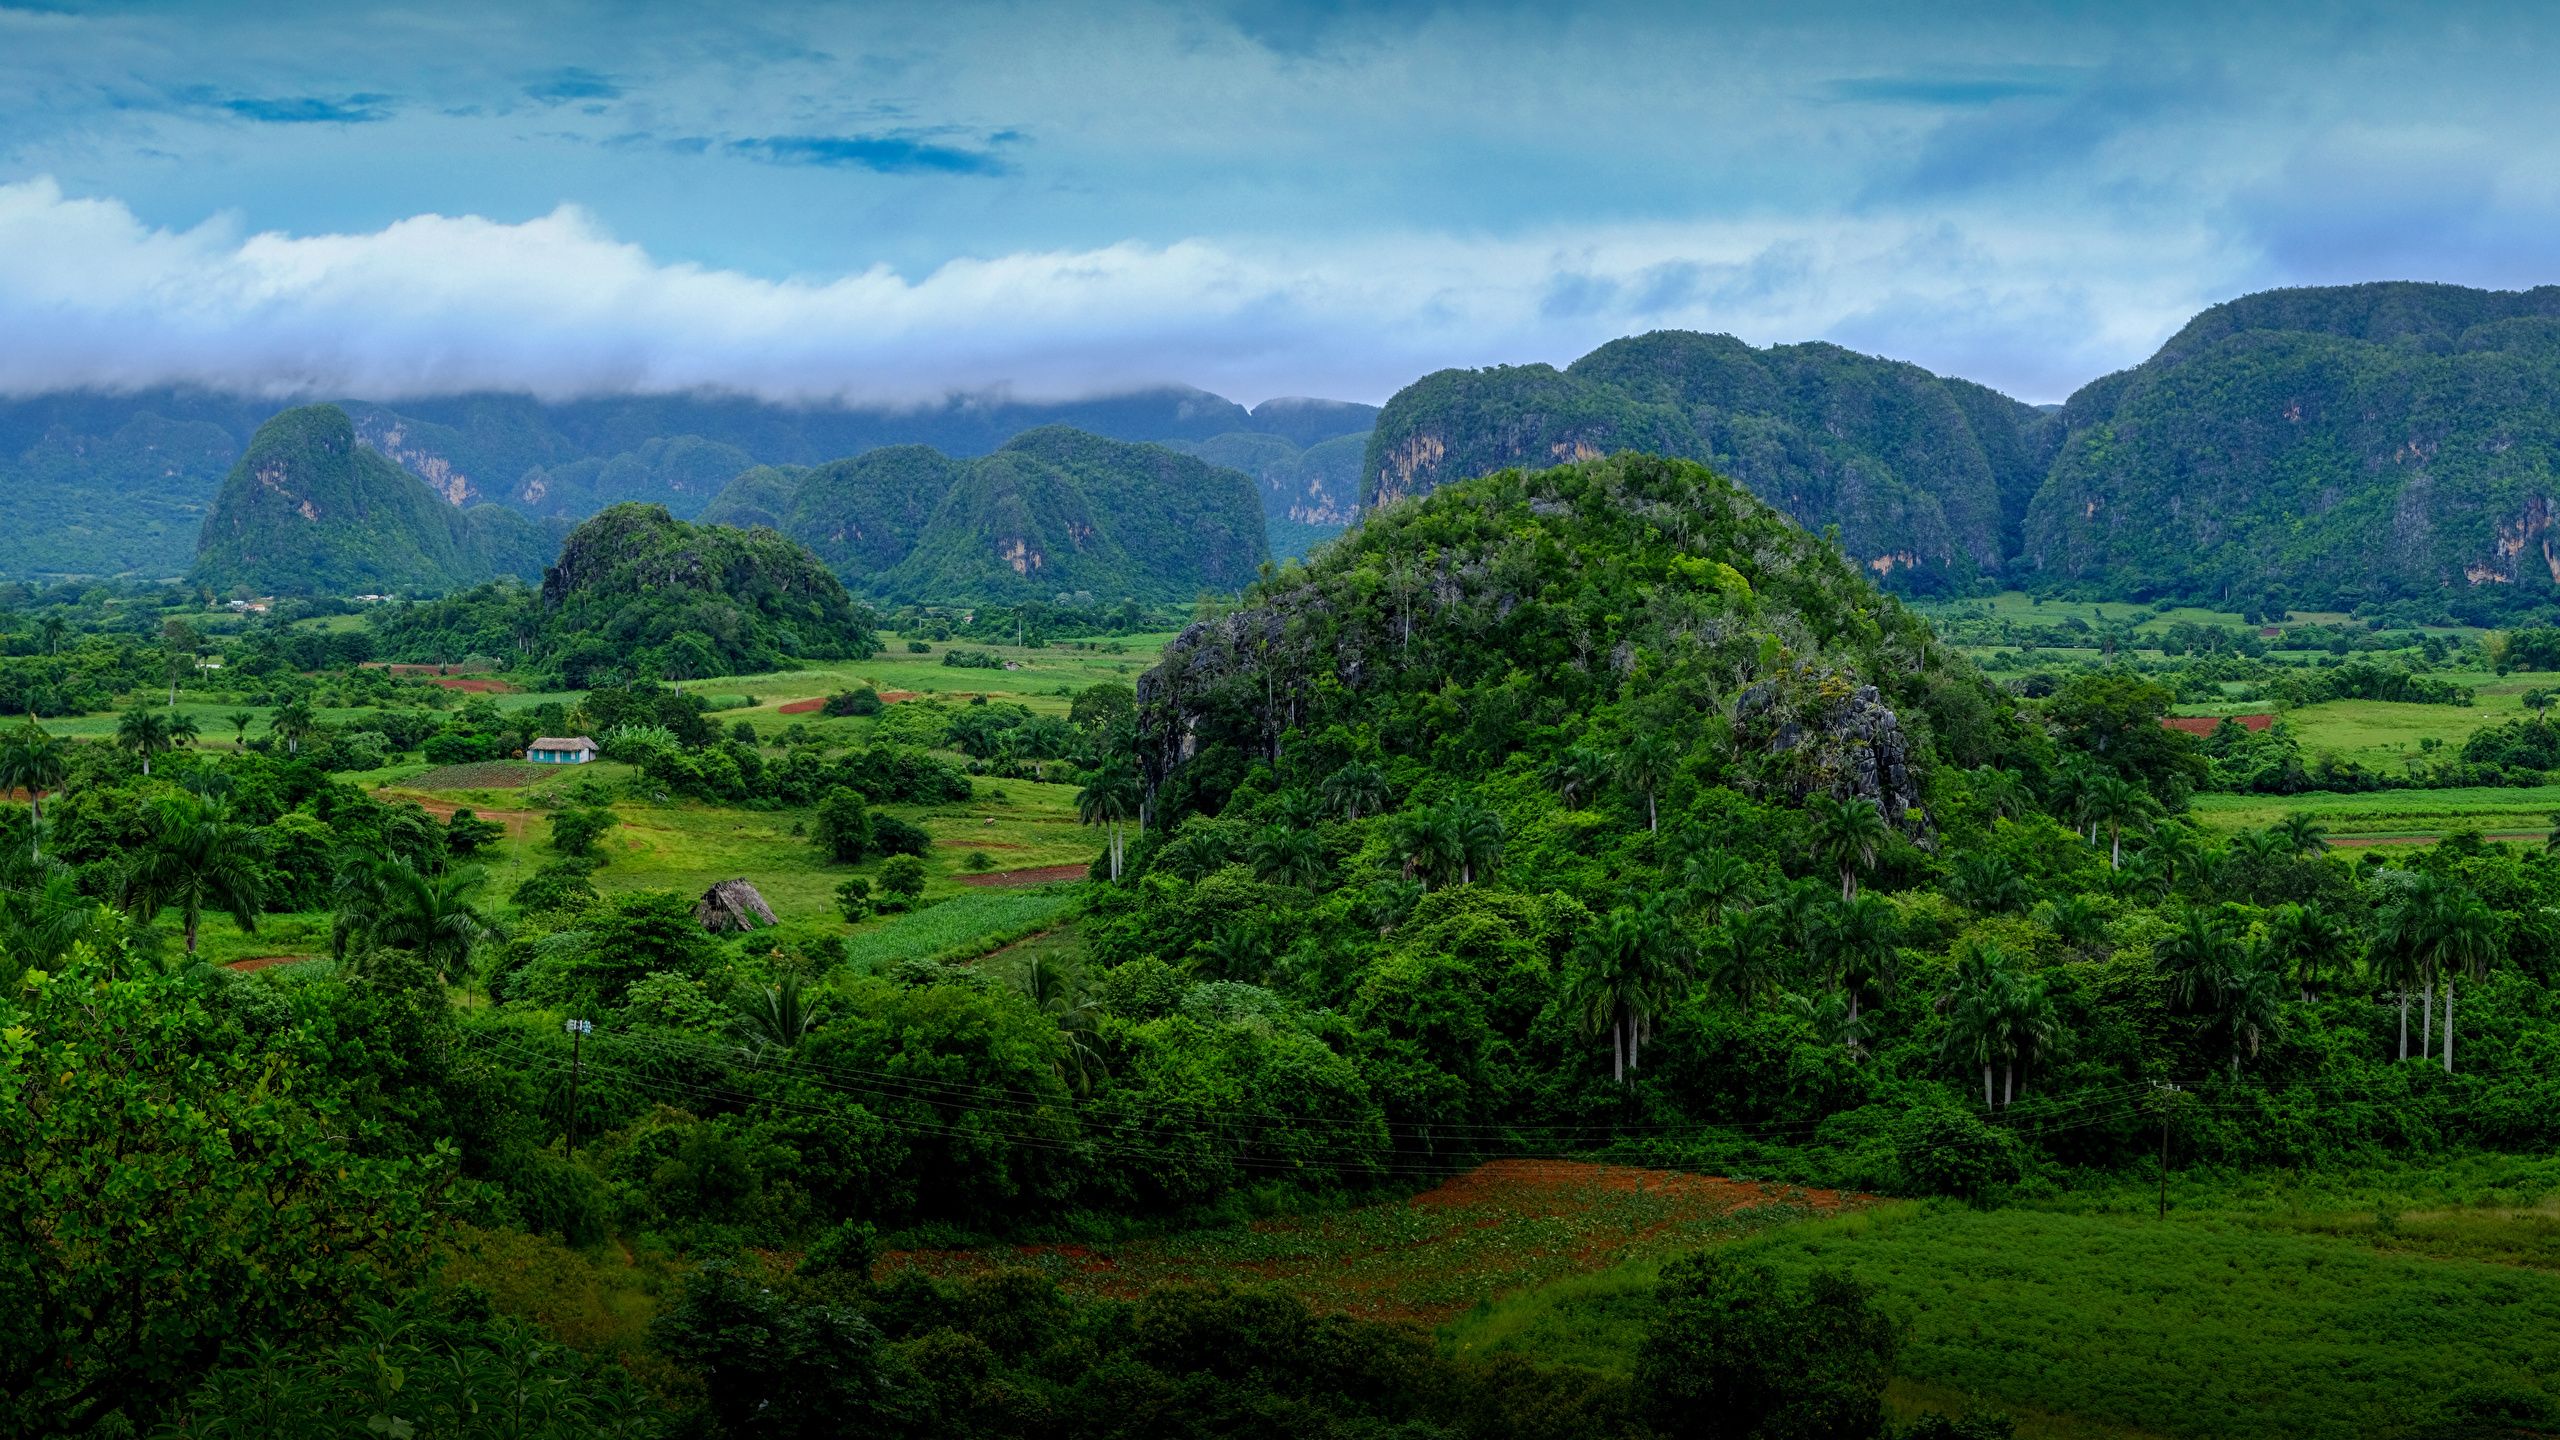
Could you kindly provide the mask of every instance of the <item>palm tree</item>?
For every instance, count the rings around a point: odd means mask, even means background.
[[[1996,769],[1986,765],[1972,771],[1972,787],[1975,800],[1995,819],[2016,819],[2032,811],[2032,801],[2021,775],[2015,769]]]
[[[2097,777],[2097,772],[2083,759],[2061,769],[2054,779],[2050,792],[2050,799],[2054,814],[2071,822],[2076,834],[2085,831],[2094,844],[2096,828],[2087,815],[2087,799],[2090,785]]]
[[[1198,968],[1217,979],[1259,981],[1266,967],[1267,946],[1260,932],[1250,923],[1239,920],[1226,925],[1197,945]]]
[[[1720,920],[1726,911],[1751,890],[1754,876],[1749,866],[1724,850],[1703,852],[1690,856],[1683,866],[1680,884],[1683,899],[1689,907],[1704,914],[1711,921]]]
[[[1324,804],[1346,821],[1357,821],[1365,814],[1374,814],[1383,810],[1389,802],[1385,776],[1376,765],[1355,761],[1343,766],[1326,779],[1322,788]]]
[[[1659,911],[1622,906],[1585,929],[1574,948],[1563,999],[1586,1038],[1608,1032],[1613,1044],[1613,1079],[1623,1086],[1629,1073],[1639,1068],[1642,1042],[1649,1035],[1651,1018],[1668,999],[1686,969],[1674,929]]]
[[[265,894],[256,831],[200,798],[182,793],[160,797],[143,814],[144,844],[135,856],[126,883],[127,912],[146,920],[173,904],[180,909],[186,954],[195,956],[202,916],[209,908],[229,913],[245,933],[253,933]]]
[[[1672,778],[1678,757],[1669,741],[1658,734],[1647,733],[1634,738],[1621,751],[1617,766],[1617,778],[1622,785],[1642,795],[1646,805],[1649,831],[1659,833],[1658,792]]]
[[[2290,858],[2298,853],[2291,838],[2280,828],[2270,828],[2264,831],[2237,833],[2231,839],[2229,847],[2234,854],[2244,858],[2262,861],[2276,861]]]
[[[443,981],[467,970],[476,947],[501,935],[501,929],[470,900],[481,879],[475,871],[452,871],[432,876],[401,860],[377,859],[355,861],[338,879],[339,909],[333,928],[333,947],[340,958],[378,946],[411,952]]]
[[[270,718],[271,733],[286,740],[289,754],[298,754],[300,744],[318,732],[317,718],[306,701],[297,698],[278,708]]]
[[[2031,919],[2065,943],[2086,950],[2103,937],[2105,920],[2098,908],[2087,896],[2067,893],[2037,906]]]
[[[1814,825],[1813,846],[1816,853],[1834,866],[1839,874],[1841,898],[1845,901],[1855,898],[1859,876],[1875,867],[1891,830],[1875,800],[1863,796],[1844,801],[1827,794],[1814,796],[1805,807]]]
[[[1322,879],[1325,867],[1322,846],[1313,832],[1284,825],[1263,827],[1248,847],[1248,858],[1259,879],[1266,883],[1314,889]]]
[[[1861,895],[1852,900],[1830,903],[1819,931],[1819,942],[1825,953],[1824,969],[1847,997],[1849,1020],[1858,1021],[1862,994],[1869,990],[1880,990],[1891,983],[1894,972],[1896,916],[1891,906],[1874,895]]]
[[[1444,884],[1460,873],[1463,863],[1463,840],[1446,810],[1440,807],[1428,807],[1400,814],[1393,840],[1405,877],[1420,880],[1427,888],[1435,884]]]
[[[1870,1027],[1868,1020],[1856,1012],[1852,998],[1838,991],[1826,991],[1817,996],[1806,996],[1784,991],[1780,998],[1786,1008],[1807,1022],[1820,1044],[1840,1046],[1853,1056],[1863,1053],[1863,1041]]]
[[[1544,778],[1568,810],[1576,809],[1597,790],[1608,770],[1606,762],[1589,748],[1577,745],[1567,749],[1546,767]]]
[[[2330,847],[2324,827],[2309,813],[2298,811],[2288,814],[2273,830],[2284,838],[2292,853],[2299,855],[2312,855],[2326,852]]]
[[[1448,803],[1444,811],[1447,824],[1456,837],[1461,884],[1470,884],[1480,876],[1489,878],[1499,867],[1503,855],[1504,830],[1500,816],[1473,796],[1462,796]]]
[[[1948,1020],[1941,1055],[1958,1055],[1980,1068],[1986,1113],[1995,1109],[1994,1066],[2005,1055],[2004,991],[2012,984],[2013,962],[1995,942],[1983,941],[1969,944],[1959,951],[1949,985],[1938,998],[1937,1008]]]
[[[2263,1040],[2281,1038],[2284,1027],[2283,1006],[2285,977],[2283,962],[2260,946],[2242,946],[2234,953],[2233,962],[2225,971],[2213,1000],[2216,1026],[2227,1038],[2231,1071],[2236,1078],[2243,1053],[2253,1060],[2259,1054]]]
[[[1107,848],[1111,881],[1116,884],[1121,876],[1125,852],[1122,827],[1139,812],[1143,790],[1133,763],[1125,753],[1111,756],[1094,771],[1077,797],[1077,810],[1080,824],[1107,826]]]
[[[253,713],[245,710],[233,712],[225,718],[235,731],[235,747],[245,747],[245,733],[256,717]]]
[[[97,901],[80,894],[76,873],[62,864],[29,866],[36,873],[22,877],[17,885],[0,889],[0,955],[7,963],[0,973],[13,978],[31,968],[52,971],[60,968],[60,962],[91,929],[101,912]]]
[[[2112,774],[2098,774],[2088,781],[2083,793],[2084,814],[2090,823],[2105,830],[2110,838],[2111,869],[2122,867],[2122,832],[2129,826],[2138,830],[2147,830],[2161,808],[2145,788]]]
[[[25,725],[0,743],[0,790],[27,789],[31,805],[31,860],[40,859],[44,795],[60,786],[67,777],[69,757],[64,742],[45,731],[31,717]]]
[[[2376,929],[2375,953],[2388,958],[2388,969],[2403,988],[2403,1037],[2401,1058],[2406,1059],[2406,984],[2413,979],[2421,990],[2420,1054],[2431,1049],[2433,981],[2442,974],[2450,990],[2456,972],[2483,973],[2500,949],[2497,917],[2477,895],[2459,884],[2433,874],[2420,874],[2404,888],[2400,900],[2386,908]],[[2447,1065],[2449,1069],[2451,1024],[2447,1018]]]
[[[2307,1003],[2312,998],[2323,970],[2344,959],[2351,939],[2347,928],[2317,904],[2284,904],[2269,916],[2268,941],[2276,958],[2291,962],[2301,999]]]
[[[59,614],[47,614],[38,623],[37,629],[48,656],[58,654],[59,646],[68,628],[66,621]]]
[[[1779,957],[1784,950],[1787,925],[1780,905],[1763,905],[1731,912],[1724,920],[1715,954],[1715,978],[1734,995],[1746,1012],[1752,1009],[1756,1000],[1776,987]]]
[[[735,1027],[753,1057],[766,1058],[778,1052],[786,1057],[794,1053],[802,1040],[824,1020],[824,1007],[807,993],[800,973],[786,973],[777,985],[752,987],[735,1011]]]
[[[191,714],[173,711],[168,717],[168,732],[171,748],[192,744],[201,736],[201,728],[197,719]]]
[[[2166,985],[2172,1005],[2192,1012],[2212,1005],[2237,961],[2237,941],[2213,913],[2202,907],[2188,907],[2180,918],[2177,928],[2154,944],[2154,968]]]
[[[1999,1043],[2003,1061],[2003,1109],[2015,1102],[2023,1074],[2056,1044],[2061,1028],[2044,977],[2023,978],[2007,974],[1990,999],[1999,1025]]]
[[[1024,971],[1020,987],[1033,1004],[1052,1019],[1065,1043],[1054,1068],[1060,1079],[1072,1085],[1080,1095],[1089,1095],[1095,1073],[1107,1071],[1097,1031],[1103,1006],[1086,992],[1080,972],[1046,963],[1035,954]]]
[[[119,719],[116,735],[117,743],[141,756],[143,777],[150,776],[151,755],[170,748],[172,744],[170,717],[165,711],[138,708],[125,712]]]
[[[2029,897],[2029,888],[2013,862],[1999,852],[1981,851],[1959,855],[1953,864],[1947,889],[1951,896],[1978,914],[2010,913],[2023,908]]]

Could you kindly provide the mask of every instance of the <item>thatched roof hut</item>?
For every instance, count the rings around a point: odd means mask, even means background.
[[[777,918],[754,886],[745,878],[722,881],[705,892],[694,909],[697,921],[712,933],[742,932],[777,924]]]

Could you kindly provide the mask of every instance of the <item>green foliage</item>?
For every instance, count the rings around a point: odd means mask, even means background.
[[[1770,1267],[1707,1250],[1665,1265],[1655,1296],[1656,1315],[1638,1354],[1635,1382],[1656,1435],[1775,1440],[1818,1437],[1854,1440],[1883,1434],[1882,1398],[1900,1343],[1899,1327],[1875,1306],[1873,1291],[1842,1274],[1816,1270],[1799,1289],[1784,1286]]]
[[[874,845],[874,820],[860,793],[837,787],[820,800],[811,828],[811,837],[823,856],[832,863],[857,864],[873,852]]]
[[[549,540],[535,524],[494,506],[460,510],[376,451],[358,443],[353,422],[337,405],[316,405],[283,412],[261,426],[231,470],[204,521],[192,578],[215,591],[241,585],[261,594],[332,594],[450,589],[477,583],[496,575],[536,573]]]
[[[600,807],[569,807],[557,811],[549,818],[550,846],[562,856],[578,859],[594,859],[598,843],[618,822],[611,809]]]
[[[1076,591],[1160,601],[1186,599],[1202,589],[1235,590],[1249,581],[1268,554],[1253,480],[1158,446],[1123,443],[1061,425],[1024,431],[979,460],[956,460],[919,445],[889,447],[811,469],[763,469],[741,475],[703,514],[711,523],[764,525],[809,546],[837,574],[864,592],[898,600],[1018,600]]]

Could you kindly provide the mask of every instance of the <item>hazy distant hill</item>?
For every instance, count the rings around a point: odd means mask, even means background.
[[[775,405],[736,397],[634,397],[549,404],[521,395],[477,395],[344,405],[360,441],[397,462],[453,505],[494,502],[530,516],[575,519],[622,501],[659,502],[680,518],[694,515],[741,471],[760,464],[809,465],[891,444],[920,443],[960,456],[985,454],[1026,430],[1062,423],[1120,439],[1194,441],[1238,433],[1278,436],[1298,445],[1366,426],[1375,408],[1321,400],[1273,400],[1251,410],[1195,389],[1167,388],[1081,402],[1033,404],[973,396],[897,411]],[[183,389],[120,395],[64,394],[0,401],[0,575],[135,573],[152,577],[181,575],[223,477],[261,424],[284,408],[276,403]]]
[[[414,476],[357,442],[353,422],[338,406],[318,405],[287,411],[262,424],[224,481],[199,535],[194,576],[217,589],[241,586],[262,593],[354,593],[449,589],[478,583],[501,574],[539,575],[558,536],[527,517],[488,504],[456,509]]]
[[[2195,318],[2143,365],[2084,386],[2063,410],[2069,436],[2025,520],[2024,565],[2033,584],[2117,593],[2277,599],[2308,609],[2450,593],[2459,608],[2486,616],[2560,595],[2560,286],[2502,293],[2442,285],[2397,283],[2268,292],[2214,307]]]
[[[1255,477],[1260,482],[1267,534],[1274,556],[1296,558],[1356,519],[1363,457],[1376,409],[1325,402],[1274,402],[1256,408],[1257,421],[1279,406],[1293,404],[1307,408],[1290,432],[1238,431],[1200,441],[1165,441],[1167,447]],[[1328,423],[1348,423],[1351,427],[1328,435],[1321,432]]]
[[[1844,548],[1871,572],[1920,589],[1958,588],[1997,574],[2015,543],[2015,519],[2042,475],[2059,424],[2051,416],[1977,385],[1821,343],[1754,349],[1730,336],[1661,331],[1603,346],[1562,371],[1543,365],[1443,371],[1418,381],[1391,398],[1366,446],[1362,503],[1383,503],[1511,465],[1543,466],[1631,449],[1708,462],[1816,531],[1836,524]]]
[[[1159,446],[1116,441],[1061,425],[1026,432],[986,457],[956,459],[924,446],[886,447],[817,467],[765,467],[741,475],[699,516],[705,523],[770,527],[801,543],[856,589],[894,600],[1044,598],[1082,590],[1102,599],[1184,600],[1203,589],[1232,590],[1249,581],[1267,555],[1257,487],[1251,477]]]

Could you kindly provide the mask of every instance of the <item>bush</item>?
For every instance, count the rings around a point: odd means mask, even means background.
[[[963,868],[973,873],[984,873],[994,868],[995,861],[984,850],[971,850],[963,860]]]
[[[1896,1143],[1906,1188],[1914,1193],[1977,1199],[1997,1187],[2016,1183],[2022,1173],[2016,1140],[2005,1131],[1997,1130],[1967,1110],[1935,1107],[1913,1111],[1896,1128]]]
[[[849,923],[857,923],[872,914],[871,885],[864,878],[857,876],[848,878],[835,887],[834,896],[839,914]]]
[[[595,902],[599,897],[590,877],[593,863],[565,858],[545,864],[517,886],[510,899],[515,907],[526,912],[552,912],[580,909]]]
[[[1656,1315],[1639,1348],[1635,1385],[1660,1437],[1732,1436],[1738,1440],[1785,1437],[1872,1437],[1884,1431],[1882,1397],[1900,1341],[1900,1328],[1874,1305],[1870,1289],[1845,1275],[1816,1271],[1801,1291],[1782,1287],[1773,1269],[1709,1250],[1675,1260],[1665,1267],[1656,1294]]]
[[[911,905],[921,894],[925,886],[924,868],[920,860],[911,855],[896,855],[884,862],[878,871],[878,886],[885,895],[894,897],[905,905]]]
[[[872,819],[872,848],[875,853],[894,856],[920,856],[926,853],[932,842],[930,834],[918,826],[888,814],[873,814]]]
[[[550,820],[551,847],[563,855],[581,858],[594,857],[597,842],[617,822],[611,811],[601,808],[569,808],[554,813]]]
[[[919,655],[930,653],[931,645],[923,640],[910,640],[905,642],[906,653]]]
[[[834,717],[868,717],[879,713],[886,707],[875,687],[864,685],[851,690],[828,695],[821,713]]]
[[[758,747],[761,743],[759,734],[752,722],[742,719],[733,723],[728,736],[733,743],[750,747]]]
[[[457,807],[446,824],[446,844],[449,853],[457,857],[468,857],[503,838],[506,830],[502,824],[479,819],[468,807]]]
[[[990,652],[964,648],[953,648],[944,652],[941,663],[948,667],[996,670],[1002,669],[1005,662]]]
[[[876,845],[876,824],[861,795],[848,788],[840,787],[829,791],[819,804],[811,836],[824,857],[831,863],[847,864],[858,863],[872,853]]]

